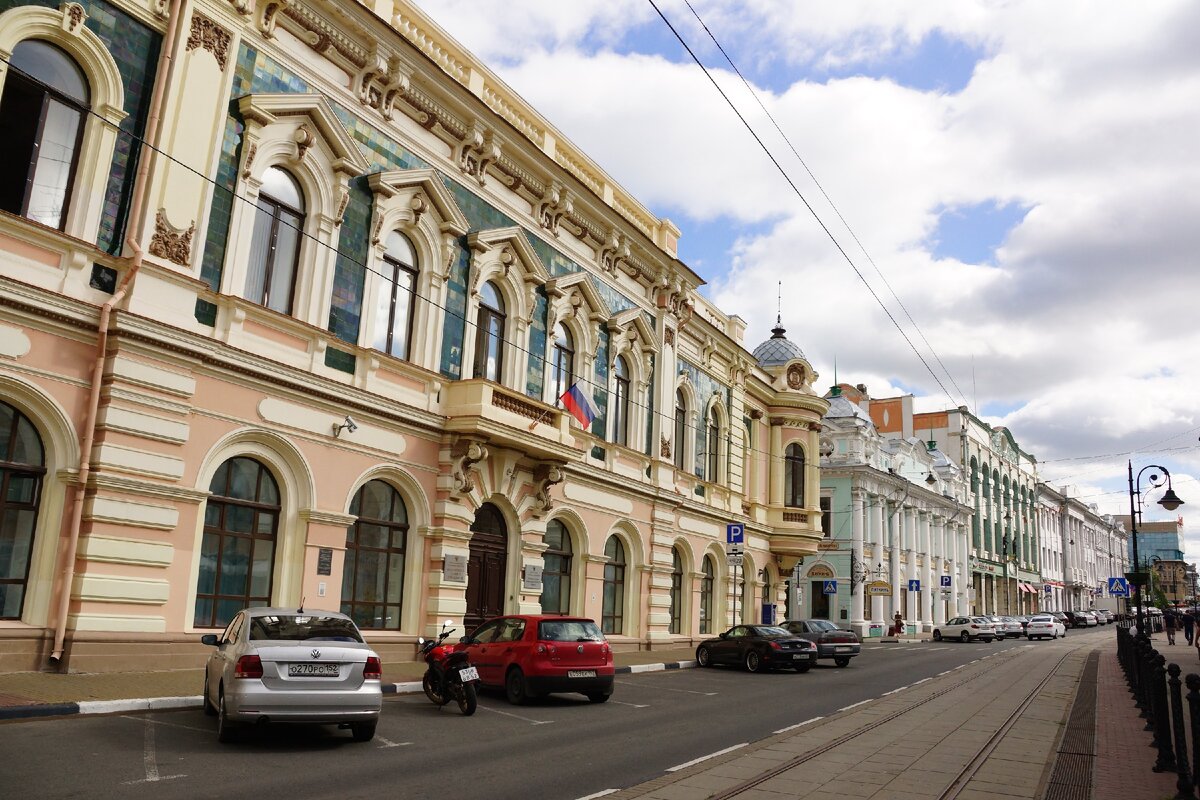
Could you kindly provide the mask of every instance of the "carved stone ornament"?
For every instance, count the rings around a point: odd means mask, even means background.
[[[473,474],[475,465],[484,460],[488,457],[488,450],[482,443],[473,441],[459,441],[455,446],[452,452],[452,490],[457,494],[467,494],[474,488],[475,484]]]
[[[73,34],[77,33],[87,16],[83,6],[78,3],[69,2],[63,4],[60,8],[63,15],[63,30]]]
[[[675,332],[673,328],[668,327],[664,329],[664,343],[669,346],[675,346]]]
[[[631,252],[628,244],[615,229],[610,229],[608,238],[601,247],[599,253],[599,261],[604,270],[610,273],[614,273],[618,267],[628,262]]]
[[[252,165],[257,152],[257,144],[252,142],[249,147],[243,165],[242,176],[244,179],[251,177]]]
[[[297,147],[297,153],[296,162],[302,162],[310,148],[312,147],[316,140],[315,136],[306,124],[301,124],[297,129],[293,137]]]
[[[166,259],[180,266],[190,266],[190,251],[195,228],[194,222],[185,230],[172,226],[168,220],[164,209],[159,209],[156,215],[155,230],[149,245],[149,253],[154,256]]]
[[[535,469],[534,476],[536,487],[534,506],[537,511],[541,513],[549,512],[554,507],[550,492],[551,487],[562,482],[566,476],[561,467],[555,465],[541,464]]]
[[[796,364],[792,364],[787,371],[787,383],[790,389],[798,389],[802,388],[804,381],[804,371],[802,367]]]
[[[553,235],[557,237],[559,233],[559,224],[564,215],[573,213],[573,201],[569,191],[557,180],[553,179],[537,209],[537,215],[539,224]]]
[[[197,13],[193,13],[191,20],[191,28],[184,50],[188,52],[200,48],[211,53],[223,73],[226,67],[231,39],[231,34],[213,21]]]
[[[252,13],[254,0],[230,0],[230,3],[235,10],[240,14],[246,16]]]
[[[460,169],[463,173],[474,177],[481,186],[486,185],[486,173],[488,168],[500,155],[500,145],[493,132],[485,128],[477,119],[465,134],[456,150],[455,157]]]
[[[278,17],[282,10],[291,5],[291,0],[277,0],[274,2],[267,3],[264,9],[260,25],[260,29],[264,37],[269,39],[274,37]]]
[[[662,436],[660,443],[660,453],[663,458],[671,458],[672,451],[671,444],[665,436]]]
[[[822,457],[827,457],[833,454],[835,447],[833,440],[827,437],[822,436],[819,441],[819,452]]]

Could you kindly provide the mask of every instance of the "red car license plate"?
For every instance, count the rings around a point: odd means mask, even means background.
[[[596,670],[569,670],[567,674],[569,678],[591,678],[596,677]]]
[[[338,677],[339,673],[339,665],[332,663],[300,663],[298,664],[289,664],[288,669],[288,675],[295,677]]]

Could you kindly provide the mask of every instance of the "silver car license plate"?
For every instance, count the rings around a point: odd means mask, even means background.
[[[589,678],[596,677],[596,670],[569,670],[567,674],[569,678]]]
[[[852,646],[835,646],[835,652],[849,652],[853,650]]]
[[[339,677],[339,665],[334,663],[295,663],[288,666],[288,675],[294,677]]]
[[[810,654],[806,653],[797,653],[792,656],[793,660],[804,660],[810,658]]]

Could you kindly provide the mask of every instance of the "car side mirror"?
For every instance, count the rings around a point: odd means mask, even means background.
[[[214,634],[206,634],[201,637],[201,644],[209,646],[219,646],[218,636]]]
[[[721,639],[725,639],[729,636],[727,632],[723,632],[719,634],[719,638]]]
[[[464,636],[459,639],[459,643],[467,645],[475,643],[475,640],[470,636]]]

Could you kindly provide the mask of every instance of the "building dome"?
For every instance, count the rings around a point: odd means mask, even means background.
[[[799,346],[785,338],[786,331],[777,320],[777,326],[772,329],[772,336],[754,349],[753,356],[759,366],[764,368],[779,367],[794,359],[802,359],[807,360]]]

